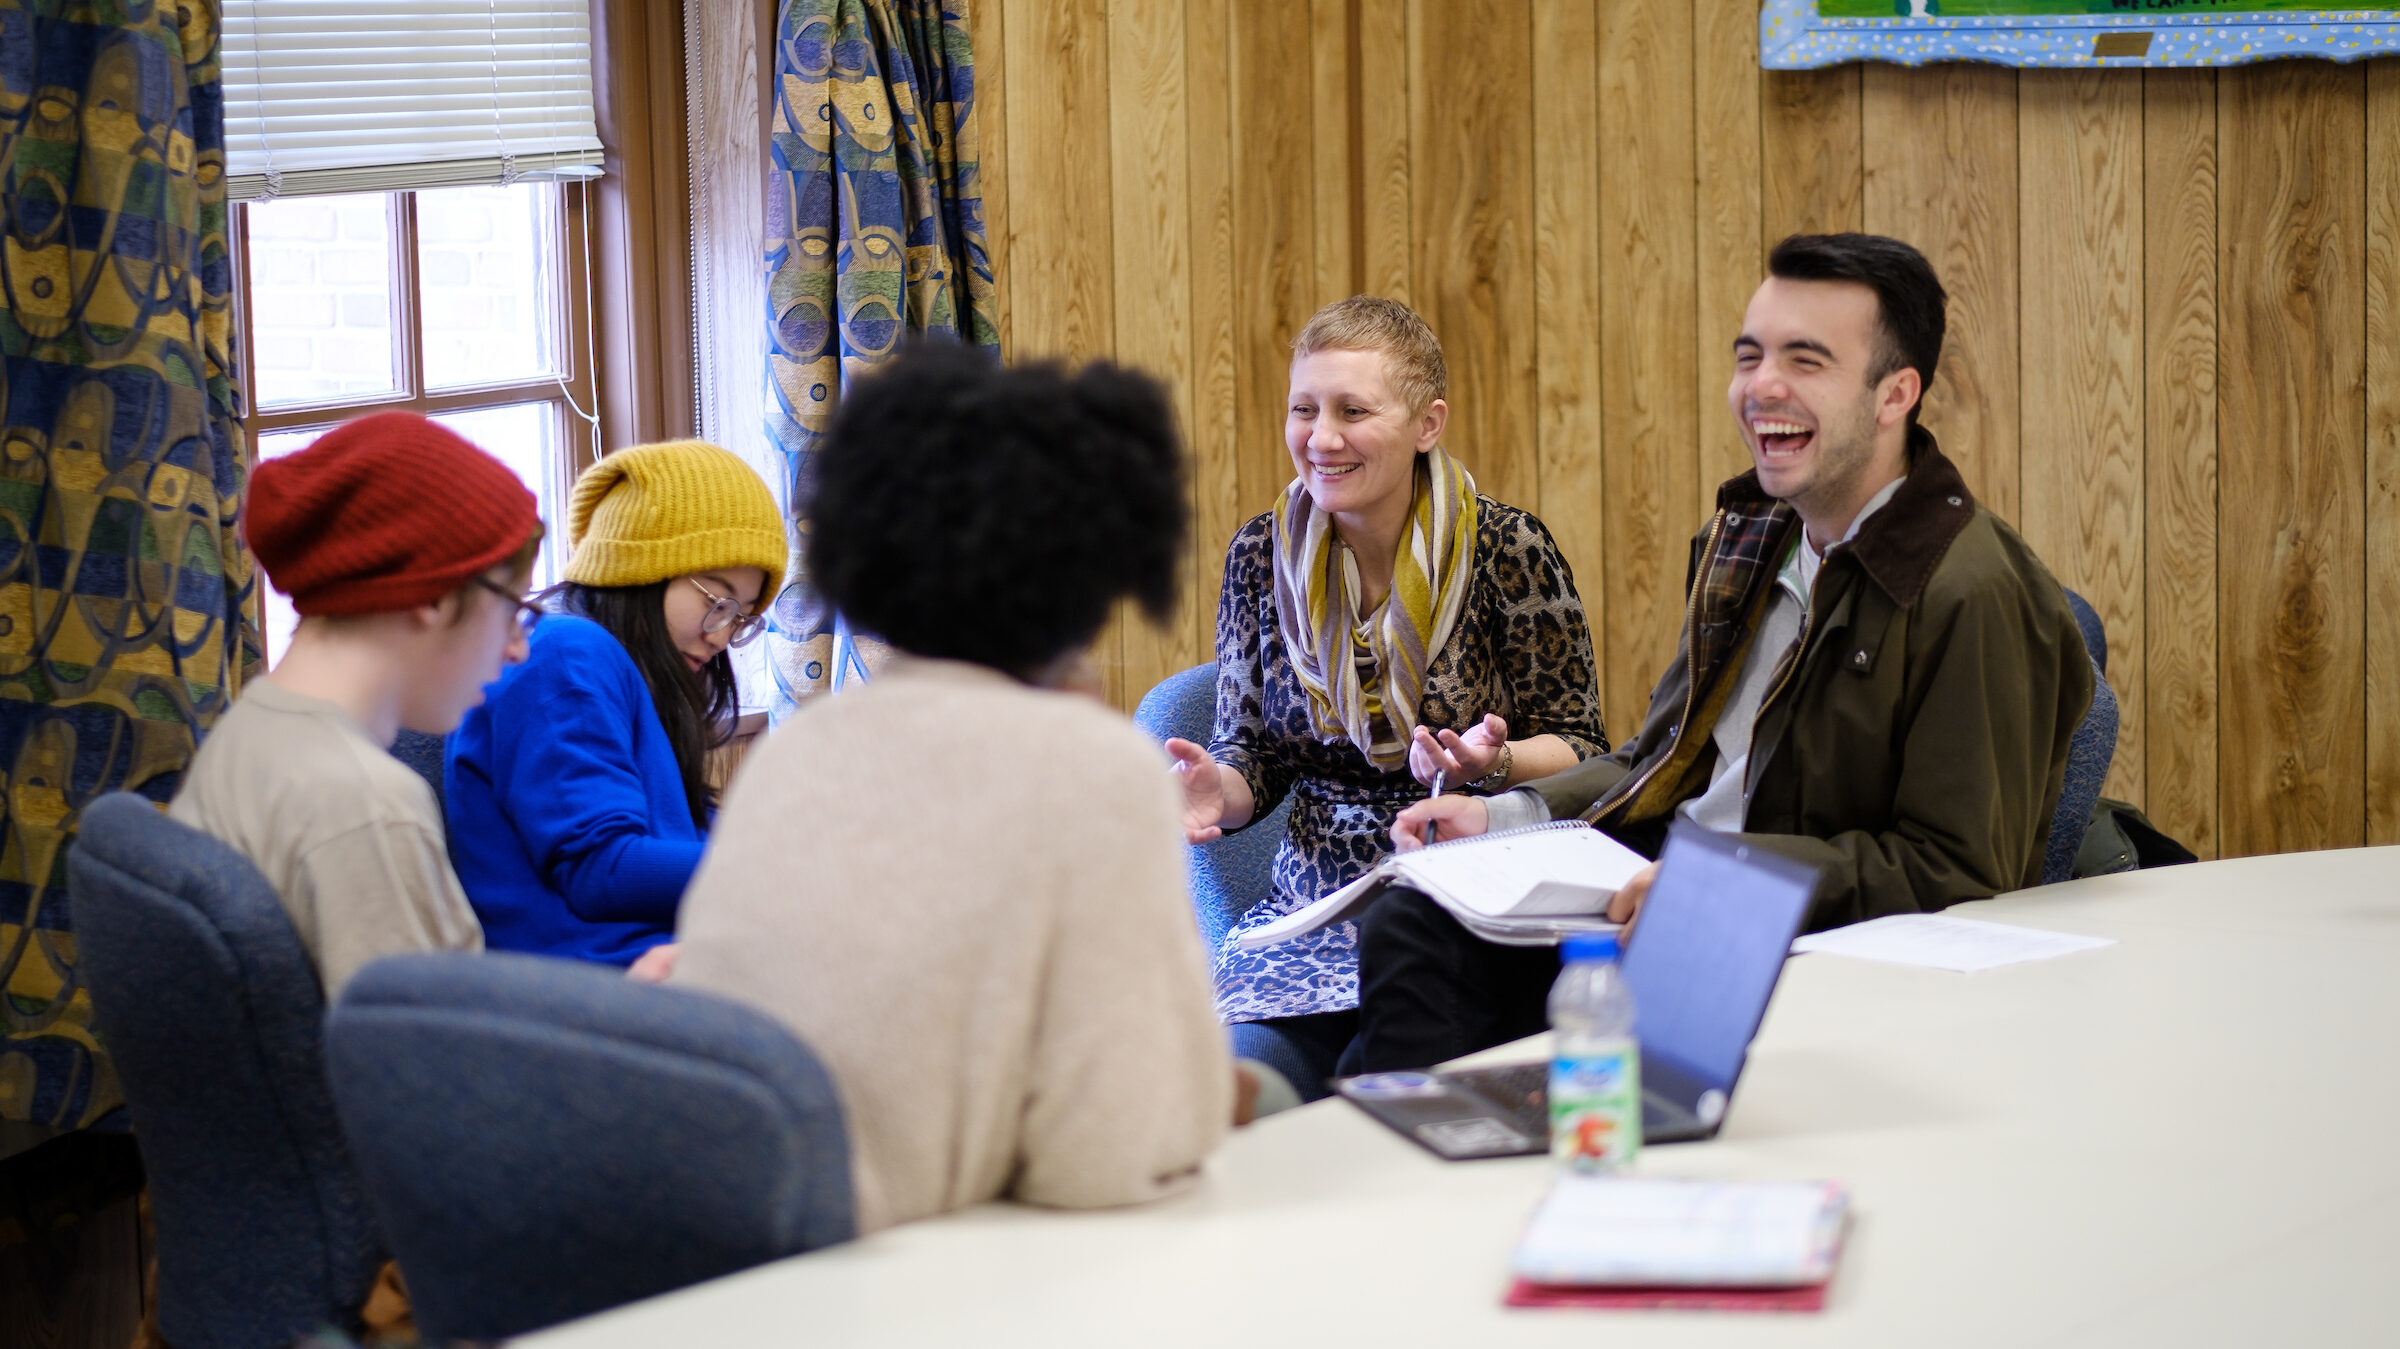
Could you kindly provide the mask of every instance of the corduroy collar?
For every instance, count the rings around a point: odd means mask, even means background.
[[[1919,425],[1910,429],[1908,444],[1909,470],[1891,501],[1867,519],[1847,546],[1870,576],[1899,608],[1911,607],[1958,534],[1974,516],[1975,500],[1953,463],[1940,450],[1932,434]],[[1720,485],[1719,508],[1763,504],[1774,500],[1762,492],[1755,468]]]

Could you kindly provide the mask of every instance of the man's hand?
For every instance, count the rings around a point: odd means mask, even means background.
[[[1221,824],[1225,807],[1225,794],[1219,767],[1204,747],[1183,738],[1168,738],[1163,746],[1174,760],[1172,770],[1179,780],[1184,796],[1183,826],[1187,842],[1195,845],[1210,842],[1222,836]]]
[[[653,984],[663,983],[673,971],[679,955],[679,943],[668,942],[648,949],[626,970],[626,977],[634,981]]]
[[[1425,830],[1428,823],[1436,825],[1436,842],[1481,835],[1488,830],[1488,812],[1483,798],[1448,794],[1412,803],[1396,816],[1390,832],[1395,851],[1405,853],[1425,846]]]
[[[1507,737],[1507,722],[1495,714],[1488,714],[1462,736],[1446,729],[1436,732],[1419,725],[1412,736],[1407,760],[1415,780],[1430,786],[1438,772],[1450,786],[1463,786],[1480,780],[1496,768]]]
[[[1652,862],[1635,873],[1611,899],[1605,914],[1610,921],[1625,925],[1629,930],[1635,921],[1659,870],[1659,862]]]

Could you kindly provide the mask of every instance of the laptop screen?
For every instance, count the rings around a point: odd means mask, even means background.
[[[1816,869],[1743,843],[1740,839],[1678,822],[1662,855],[1662,865],[1623,958],[1622,969],[1635,1000],[1637,1030],[1646,1070],[1654,1063],[1697,1081],[1693,1085],[1731,1093],[1816,883]]]

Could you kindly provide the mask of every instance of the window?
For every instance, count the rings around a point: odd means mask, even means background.
[[[298,450],[341,421],[387,408],[417,411],[449,427],[510,465],[535,495],[552,530],[563,528],[563,505],[574,476],[596,456],[583,187],[579,184],[520,182],[340,196],[301,196],[249,202],[232,211],[242,293],[242,366],[249,389],[254,454],[262,461]],[[263,634],[270,664],[285,650],[296,618],[285,596],[264,586]],[[554,582],[564,539],[546,538],[535,576],[539,585]]]

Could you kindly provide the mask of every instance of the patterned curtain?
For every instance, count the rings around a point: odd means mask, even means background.
[[[121,788],[168,800],[201,734],[233,698],[259,647],[245,611],[254,572],[234,530],[245,470],[231,337],[217,7],[213,0],[0,0],[0,861],[0,1118],[73,1126],[91,1122],[121,1100],[114,1077],[91,1035],[89,998],[77,979],[62,861],[82,806]]]
[[[847,382],[892,356],[907,333],[942,332],[998,352],[996,299],[982,216],[967,0],[783,0],[778,23],[768,213],[768,433],[783,450],[792,502],[804,501],[809,460]],[[799,558],[796,526],[791,581],[772,609],[769,640],[778,715],[863,668],[844,627],[809,586]]]

